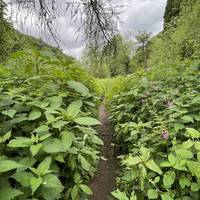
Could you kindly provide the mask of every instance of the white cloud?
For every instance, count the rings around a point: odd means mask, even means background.
[[[130,32],[133,34],[138,34],[139,31],[143,31],[144,30],[151,33],[155,34],[161,31],[163,26],[163,17],[166,4],[167,0],[129,0],[127,4],[128,6],[125,13],[123,14],[122,19],[124,22],[120,27],[121,30],[123,34]]]

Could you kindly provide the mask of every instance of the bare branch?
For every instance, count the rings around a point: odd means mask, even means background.
[[[10,0],[9,4],[13,7],[17,5],[18,7],[18,11],[22,11],[26,10],[28,14],[33,13],[37,18],[34,22],[38,25],[44,30],[48,30],[48,31],[55,41],[58,42],[58,40],[54,24],[55,19],[62,14],[59,4],[65,5],[64,11],[70,11],[71,15],[71,19],[82,23],[78,30],[83,30],[85,34],[85,38],[88,48],[92,47],[96,49],[101,48],[106,44],[110,42],[114,35],[117,31],[117,24],[118,16],[120,12],[118,12],[120,6],[117,6],[110,1],[112,0],[80,0],[76,1],[72,0],[72,1],[65,0],[65,2],[58,0]],[[22,20],[22,16],[20,16],[20,20]]]

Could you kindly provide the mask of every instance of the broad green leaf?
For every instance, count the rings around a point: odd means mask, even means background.
[[[36,129],[33,131],[35,132],[39,134],[39,135],[43,135],[44,134],[49,133],[49,127],[46,125],[42,125],[40,126]]]
[[[193,128],[186,128],[186,135],[187,135],[192,138],[200,138],[200,132],[197,130]]]
[[[51,157],[46,157],[39,165],[37,169],[39,177],[40,176],[42,176],[50,172],[49,171],[49,170],[51,163],[52,160]]]
[[[200,115],[196,115],[194,116],[195,120],[199,122],[200,120]]]
[[[169,193],[163,193],[165,194],[161,194],[161,199],[164,200],[174,200],[170,195]]]
[[[65,148],[64,150],[63,145],[62,143],[59,139],[55,138],[50,138],[46,140],[42,143],[43,145],[43,150],[48,153],[52,153],[65,152]]]
[[[75,172],[74,177],[74,181],[77,185],[80,181],[81,179],[81,177],[80,173],[76,172]]]
[[[145,162],[149,160],[150,156],[150,150],[144,147],[143,146],[140,150],[142,154],[142,160],[145,161]]]
[[[61,107],[62,103],[62,97],[60,96],[54,96],[49,98],[50,104],[50,108],[55,110]]]
[[[92,137],[92,142],[94,142],[96,144],[103,146],[104,144],[102,140],[98,137],[95,135]]]
[[[160,168],[155,162],[154,160],[149,160],[149,161],[145,163],[148,168],[153,171],[161,175],[162,173],[161,169]]]
[[[176,163],[173,167],[178,170],[182,171],[186,171],[187,172],[188,171],[186,167],[181,165],[182,164]]]
[[[42,135],[39,139],[39,141],[43,141],[47,139],[53,135],[50,134],[44,134],[46,135]]]
[[[175,180],[176,176],[175,172],[171,170],[169,171],[168,171],[164,174],[163,181],[164,184],[166,188],[170,188],[173,184]]]
[[[90,171],[91,165],[90,164],[83,156],[79,155],[80,162],[83,169],[87,171]]]
[[[179,123],[175,123],[174,126],[175,131],[177,131],[181,130],[185,128],[184,124]]]
[[[135,191],[132,191],[130,198],[130,200],[137,200],[137,195],[136,197]]]
[[[6,110],[2,112],[2,114],[10,117],[11,118],[15,117],[13,116],[18,112],[16,110],[12,109],[8,110]]]
[[[191,159],[188,163],[187,161],[187,165],[189,170],[193,176],[198,176],[196,177],[200,178],[200,163],[199,162],[191,161]]]
[[[194,192],[195,192],[199,191],[200,187],[200,185],[196,183],[192,183],[191,187],[191,191]]]
[[[6,186],[4,186],[0,188],[0,199],[3,200],[15,200],[17,196],[21,195],[22,194],[24,193],[20,191],[20,190]]]
[[[100,125],[101,124],[97,119],[90,117],[80,117],[78,118],[77,118],[73,121],[76,122],[78,124],[87,126],[91,126]]]
[[[64,156],[65,158],[65,154],[63,153],[64,154],[60,153],[54,157],[55,160],[60,162],[65,163]]]
[[[49,200],[62,199],[62,198],[61,194],[63,189],[59,187],[49,188],[51,187],[43,187],[42,185],[41,189],[42,195],[45,200]]]
[[[17,168],[22,167],[21,165],[11,160],[0,160],[0,173],[9,171]]]
[[[30,181],[32,193],[33,195],[38,188],[39,188],[42,183],[42,178],[37,178],[33,177]]]
[[[167,161],[163,161],[165,162],[161,162],[160,165],[160,166],[164,168],[165,167],[172,167],[172,163],[171,163]]]
[[[20,161],[19,159],[19,164],[23,166],[22,167],[17,169],[17,172],[23,171],[31,167],[35,164],[36,160],[33,158],[30,157],[32,156],[28,157],[23,157]]]
[[[32,145],[30,148],[30,150],[33,156],[34,156],[38,153],[42,146],[42,144],[35,144],[37,145]]]
[[[68,81],[67,84],[73,89],[77,92],[85,96],[87,96],[89,94],[89,90],[86,86],[79,82],[73,81]]]
[[[94,194],[93,193],[91,189],[86,185],[84,184],[80,184],[79,186],[84,193],[90,195]]]
[[[12,139],[9,143],[8,146],[14,148],[25,147],[29,147],[34,144],[34,140],[31,138],[20,137],[16,137],[16,139]]]
[[[71,192],[71,196],[72,200],[76,200],[78,196],[78,193],[79,189],[77,185],[76,185],[72,188]]]
[[[190,139],[188,140],[182,144],[182,148],[186,149],[190,149],[193,145],[194,144],[193,141],[191,141]]]
[[[41,117],[41,115],[42,115],[40,111],[36,110],[32,110],[29,115],[29,119],[30,121],[35,120]]]
[[[0,143],[4,143],[5,142],[11,138],[11,131],[8,132],[4,135],[1,137],[0,138]]]
[[[77,117],[77,116],[80,111],[83,104],[81,100],[78,100],[73,102],[68,106],[67,110],[67,114],[70,118],[74,119],[73,118]]]
[[[124,165],[131,166],[133,166],[138,164],[143,161],[139,158],[141,157],[136,156],[134,157],[130,156],[128,157],[122,161],[123,166]]]
[[[118,190],[116,190],[111,193],[117,200],[129,200],[129,199],[125,193]]]
[[[193,158],[193,156],[192,152],[188,151],[190,150],[183,149],[179,149],[175,151],[175,152],[177,156],[182,158],[189,159]]]
[[[176,158],[175,157],[171,152],[168,156],[168,158],[169,162],[173,165],[175,165],[176,161]]]
[[[158,192],[157,191],[153,189],[149,189],[148,192],[148,198],[151,199],[158,199]]]
[[[200,150],[200,142],[199,141],[195,141],[197,142],[194,142],[194,145],[197,150]]]
[[[53,174],[46,174],[43,178],[43,186],[47,188],[60,188],[61,192],[64,188],[62,185],[62,184],[57,176]]]
[[[74,135],[70,132],[64,131],[66,132],[62,132],[61,134],[62,136],[61,137],[61,141],[63,145],[63,148],[66,152],[71,146],[73,141]]]
[[[13,178],[24,187],[30,187],[30,180],[34,177],[33,173],[29,172],[22,171],[24,172],[16,172],[13,176],[12,174],[12,178]]]
[[[200,160],[200,152],[197,152],[197,158],[199,162]]]
[[[184,188],[185,190],[186,185],[188,188],[191,184],[191,181],[187,178],[184,176],[183,176],[179,178],[179,184],[183,190]]]
[[[181,118],[183,121],[183,123],[191,123],[189,122],[194,123],[194,119],[189,115],[185,115]]]
[[[52,124],[53,128],[55,128],[59,129],[60,132],[62,128],[67,124],[68,124],[68,122],[61,120],[58,121]]]
[[[17,124],[25,121],[29,119],[25,116],[27,115],[21,115],[17,117],[16,117],[10,121],[12,124]]]

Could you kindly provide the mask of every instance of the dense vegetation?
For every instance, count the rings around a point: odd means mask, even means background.
[[[58,199],[62,198],[75,200],[81,199],[92,193],[87,185],[95,171],[97,162],[99,159],[99,147],[104,143],[98,138],[96,130],[91,128],[101,123],[95,119],[96,107],[98,99],[93,93],[93,79],[87,75],[84,71],[77,67],[68,65],[70,61],[66,59],[61,63],[62,60],[53,59],[43,55],[37,51],[24,52],[18,52],[12,55],[0,68],[0,92],[0,118],[1,122],[0,126],[1,136],[0,142],[1,150],[0,168],[1,176],[1,186],[0,199],[8,200],[13,199]]]
[[[200,20],[200,4],[198,0],[187,1],[169,0],[167,6],[164,18],[164,31],[153,37],[144,31],[136,37],[136,41],[129,41],[119,34],[115,36],[99,51],[94,48],[88,48],[81,62],[64,54],[57,48],[51,47],[40,40],[24,35],[13,29],[11,24],[5,19],[5,4],[0,0],[0,145],[0,200],[22,199],[27,200],[48,200],[61,199],[86,200],[92,193],[89,184],[96,171],[97,165],[101,157],[100,151],[103,143],[97,132],[97,127],[100,123],[97,119],[97,108],[100,102],[99,96],[105,97],[110,114],[110,119],[114,126],[114,141],[119,157],[119,172],[116,182],[116,187],[112,194],[117,200],[143,200],[147,199],[176,200],[183,200],[200,199],[200,73]]]
[[[198,68],[188,68],[183,66],[173,70],[175,71],[173,75],[168,74],[164,79],[156,80],[152,77],[152,72],[147,73],[144,77],[137,82],[134,76],[129,78],[126,89],[120,95],[116,95],[110,103],[111,107],[111,118],[115,125],[115,135],[116,143],[122,155],[120,156],[121,162],[121,172],[117,182],[119,190],[112,193],[117,199],[122,200],[129,199],[133,200],[138,199],[160,199],[164,200],[179,199],[199,199],[199,195],[200,183],[198,170],[200,165],[199,154],[199,142],[200,134],[199,130],[200,110],[200,81],[200,73]],[[134,87],[132,83],[137,83]]]
[[[119,175],[116,181],[117,185],[116,190],[112,193],[115,198],[121,200],[140,200],[145,199],[180,200],[199,199],[200,182],[199,175],[200,157],[199,159],[200,117],[200,86],[199,55],[200,51],[199,44],[199,36],[198,32],[199,28],[200,5],[198,1],[168,1],[168,3],[165,16],[171,19],[165,19],[165,30],[157,36],[153,37],[149,42],[148,53],[148,70],[137,69],[133,75],[109,80],[109,84],[113,83],[112,87],[107,89],[107,96],[112,99],[109,103],[109,107],[111,115],[111,120],[114,124],[115,130],[115,143],[120,154],[120,170]],[[142,54],[139,49],[133,58],[136,66],[140,66]]]

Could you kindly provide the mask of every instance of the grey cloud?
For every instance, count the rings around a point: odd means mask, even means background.
[[[114,1],[120,4],[122,3],[125,4],[124,11],[121,17],[123,24],[119,24],[119,30],[122,34],[127,36],[129,32],[130,36],[128,37],[133,38],[140,30],[145,30],[154,34],[158,33],[162,30],[163,20],[163,16],[167,0],[124,0],[123,2],[120,0],[116,0]],[[69,13],[64,13],[55,20],[55,25],[56,31],[60,34],[58,34],[60,46],[64,53],[77,57],[80,57],[84,49],[85,44],[84,43],[84,34],[80,31],[78,35],[76,32],[80,25],[80,23],[71,20]],[[35,27],[31,23],[27,23],[22,31],[30,34],[36,37],[40,37],[50,44],[55,46],[55,42],[51,39],[47,33],[42,33]],[[18,29],[20,29],[20,25],[16,23],[15,26]]]
[[[131,32],[136,35],[139,31],[144,30],[151,32],[155,34],[161,31],[162,30],[163,22],[163,16],[167,0],[130,0],[129,2],[129,6],[127,9],[127,11],[123,17],[124,23],[120,28],[121,29],[123,33],[127,32]]]

